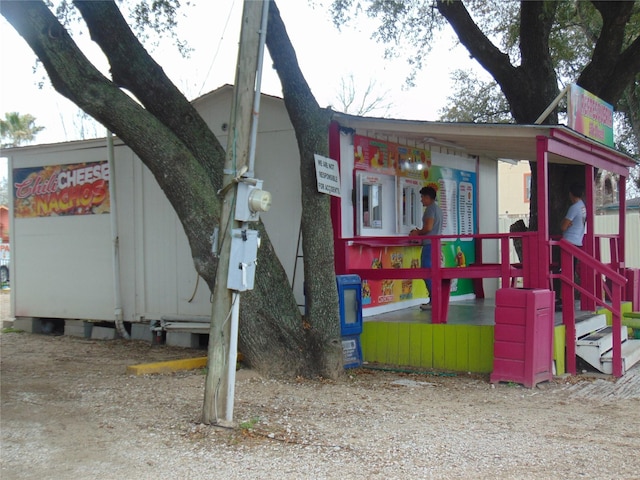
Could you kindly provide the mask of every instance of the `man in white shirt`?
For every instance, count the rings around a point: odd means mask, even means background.
[[[571,201],[571,205],[561,223],[560,227],[563,234],[563,238],[574,245],[581,247],[583,244],[583,238],[585,233],[586,217],[586,207],[582,199],[583,193],[583,187],[579,184],[572,184],[570,188],[569,195]]]
[[[586,207],[582,199],[584,189],[581,184],[575,183],[570,186],[569,193],[571,204],[565,216],[561,222],[560,228],[562,232],[563,239],[578,247],[582,247],[586,223]],[[556,311],[560,311],[562,307],[562,303],[560,295],[560,286],[559,284],[553,288],[557,291]],[[576,283],[579,283],[579,275],[577,258],[574,258],[574,278]]]

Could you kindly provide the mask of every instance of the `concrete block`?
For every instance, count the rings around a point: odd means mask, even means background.
[[[182,347],[189,348],[199,348],[199,335],[187,332],[182,332],[166,331],[166,345]]]
[[[92,329],[91,339],[98,340],[114,340],[117,336],[117,332],[115,328],[96,326],[94,325]]]
[[[13,328],[24,331],[30,333],[42,333],[42,322],[40,318],[26,317],[16,317],[14,321]]]
[[[80,337],[85,337],[85,321],[81,320],[66,319],[64,325],[64,335]]]
[[[149,323],[131,323],[131,339],[134,340],[152,341],[153,338]]]
[[[83,339],[85,335],[85,331],[84,326],[67,326],[65,323],[64,331],[64,335],[69,336],[82,337]]]

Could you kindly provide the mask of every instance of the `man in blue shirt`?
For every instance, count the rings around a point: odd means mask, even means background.
[[[413,236],[436,235],[440,235],[442,230],[442,211],[436,201],[436,190],[432,187],[423,187],[420,191],[422,204],[425,208],[422,219],[422,227],[413,229],[409,235]],[[421,256],[421,268],[432,268],[431,254],[432,247],[430,238],[424,238]],[[430,304],[422,304],[420,308],[425,311],[430,308],[433,302],[431,278],[425,280],[431,302]]]

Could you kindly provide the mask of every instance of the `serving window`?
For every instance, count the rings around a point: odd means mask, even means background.
[[[413,228],[422,226],[422,216],[423,208],[421,202],[420,191],[422,184],[419,180],[399,177],[397,191],[399,197],[396,202],[397,208],[397,233],[407,235]]]
[[[356,229],[357,235],[379,236],[393,233],[395,209],[395,188],[393,176],[375,174],[358,170],[356,174]]]

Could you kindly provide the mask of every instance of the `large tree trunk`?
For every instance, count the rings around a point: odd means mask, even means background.
[[[275,2],[271,2],[269,12],[269,24],[267,34],[267,46],[282,84],[284,101],[296,134],[301,161],[300,171],[302,191],[302,217],[301,221],[304,263],[305,292],[307,303],[305,323],[308,343],[315,361],[326,376],[335,376],[342,368],[342,348],[341,344],[333,242],[333,231],[330,213],[330,197],[317,191],[314,153],[328,156],[328,129],[332,113],[319,107],[299,67],[295,53]]]
[[[220,200],[217,194],[223,176],[224,150],[200,116],[131,33],[114,2],[74,1],[90,30],[92,39],[98,43],[110,62],[113,81],[103,76],[80,51],[65,29],[42,1],[1,1],[1,13],[27,42],[44,65],[55,89],[112,131],[129,146],[150,170],[177,213],[189,241],[196,269],[213,291],[217,259],[211,254],[211,234],[219,222]],[[241,311],[239,345],[248,363],[262,373],[270,375],[337,376],[341,370],[336,349],[337,309],[337,293],[323,295],[323,290],[336,292],[335,281],[331,271],[331,281],[310,275],[313,288],[310,294],[317,313],[303,322],[284,271],[276,256],[262,225],[258,225],[264,244],[259,250],[255,289],[243,295]],[[303,201],[303,210],[313,208],[317,211],[302,215],[308,220],[314,212],[320,214],[318,233],[325,239],[324,197],[309,195],[317,205]],[[290,112],[305,116],[306,104],[302,102],[288,107]],[[307,243],[314,244],[314,229],[305,227]],[[300,170],[309,175],[308,157],[304,157]],[[304,263],[318,261],[314,247]],[[136,96],[140,105],[119,88],[124,87]],[[325,274],[327,270],[325,263],[317,267],[318,275]],[[333,264],[332,250],[321,261]],[[303,151],[312,151],[317,146],[308,141]],[[301,79],[299,68],[287,72]],[[283,29],[278,13],[272,21]],[[318,129],[308,137],[320,136]],[[279,41],[288,42],[286,35]]]

